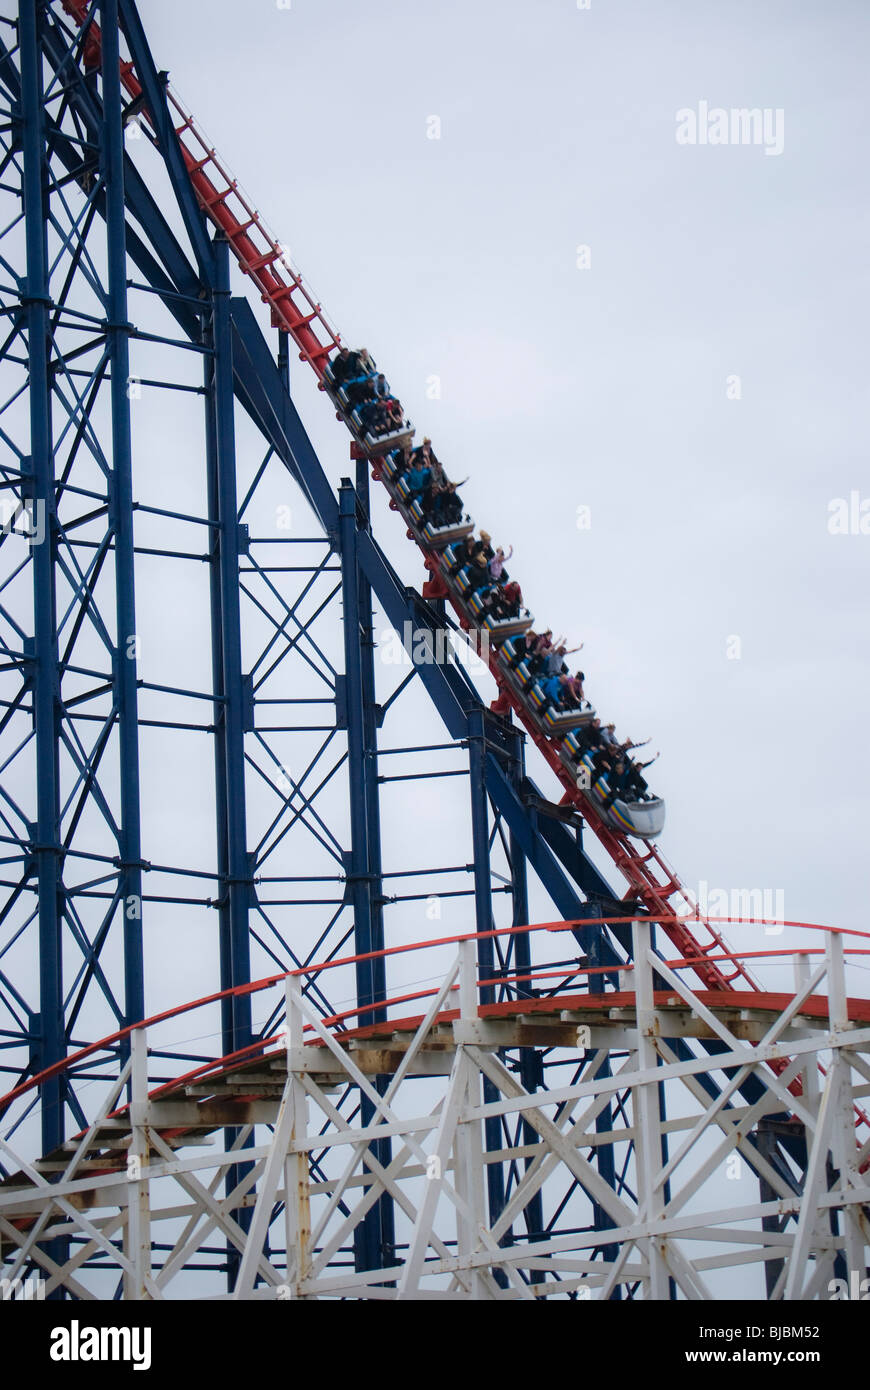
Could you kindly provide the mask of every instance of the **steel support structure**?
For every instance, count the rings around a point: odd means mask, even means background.
[[[776,1270],[773,1298],[800,1301],[838,1297],[837,1257],[863,1277],[870,1248],[869,1187],[852,1140],[854,1102],[870,1075],[870,1025],[846,1001],[842,938],[830,932],[823,962],[784,1007],[771,994],[735,1029],[734,1010],[713,1004],[649,948],[649,923],[637,922],[632,987],[607,1009],[565,977],[567,993],[506,1006],[480,1004],[479,940],[466,937],[430,991],[425,1012],[404,1020],[400,1034],[382,1023],[347,1034],[324,1020],[312,997],[306,970],[263,986],[282,995],[286,1032],[245,1062],[218,1062],[148,1095],[145,1080],[146,1044],[167,1022],[134,1029],[132,1053],[87,1130],[49,1158],[32,1163],[2,1140],[0,1151],[16,1177],[0,1186],[0,1248],[10,1280],[37,1267],[49,1288],[80,1298],[99,1296],[107,1262],[122,1273],[127,1297],[168,1298],[217,1231],[237,1250],[240,1274],[229,1297],[507,1300],[636,1298],[655,1301],[669,1296],[704,1301],[734,1295]],[[810,1157],[804,1191],[794,1194],[769,1162],[759,1162],[772,1196],[759,1203],[745,1183],[724,1203],[720,1172],[730,1158],[748,1154],[750,1132],[786,1104],[806,1130]],[[592,1055],[574,1083],[547,1094],[528,1090],[501,1057],[530,1036],[568,1054],[577,1028],[585,1029]],[[342,1255],[385,1193],[396,1215],[397,1244],[391,1264],[355,1270]],[[564,1229],[506,1243],[504,1238],[543,1189],[571,1176],[573,1220]],[[237,1170],[238,1146],[202,1149],[202,1138],[236,1112],[251,1169],[217,1199],[216,1180]],[[677,1062],[664,1033],[717,1037],[725,1049],[718,1058]],[[592,1158],[603,1144],[623,1151],[630,1136],[633,1154],[621,1193],[605,1182]],[[522,1161],[524,1173],[496,1215],[485,1189],[485,1170]],[[529,1124],[536,1137],[492,1153],[485,1138],[488,1120]],[[822,1088],[798,1100],[789,1089],[791,1078],[825,1060]],[[582,1219],[596,1205],[606,1210],[614,1258],[595,1258],[601,1234]],[[333,1097],[347,1087],[367,1095],[372,1118],[344,1115]],[[679,1118],[664,1121],[658,1099],[663,1077],[685,1097]],[[594,1122],[603,1104],[619,1095],[620,1122],[604,1132]],[[728,1105],[748,1072],[759,1082],[756,1103]],[[625,1056],[614,1076],[601,1075],[599,1057],[620,1048]],[[114,1108],[130,1074],[133,1104],[119,1113]],[[46,1252],[53,1240],[76,1252],[63,1262]],[[712,1099],[698,1080],[715,1074],[720,1093]],[[793,1218],[790,1231],[769,1226],[773,1214]],[[389,1136],[393,1155],[383,1163],[376,1145]],[[665,1122],[674,1152],[664,1159],[661,1140]],[[148,1233],[159,1228],[166,1236],[152,1248]],[[833,1183],[825,1176],[829,1157],[838,1168]],[[375,1085],[389,1063],[387,1086]]]

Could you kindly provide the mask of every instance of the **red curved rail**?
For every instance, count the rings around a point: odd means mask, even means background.
[[[139,1028],[150,1028],[228,998],[260,993],[290,978],[312,978],[325,972],[378,958],[383,959],[461,943],[543,932],[555,933],[589,925],[614,924],[631,925],[632,917],[587,918],[490,929],[483,933],[470,932],[416,941],[328,960],[268,976],[179,1004],[127,1025],[61,1059],[26,1080],[0,1098],[0,1115],[17,1099],[100,1052],[114,1048]],[[554,977],[566,980],[634,970],[633,964],[617,966],[571,966],[563,970],[549,969],[493,980],[480,978],[477,985],[502,984]],[[438,993],[434,988],[389,997],[323,1018],[324,1025],[338,1030],[348,1019]],[[152,1095],[213,1070],[219,1064],[242,1061],[276,1040],[279,1035],[251,1043],[238,1051],[203,1063],[193,1071],[164,1084]],[[822,948],[771,948],[738,953],[727,952],[723,958],[733,965],[742,957],[765,958],[821,953]],[[791,920],[783,925],[870,941],[870,932]],[[478,1006],[482,1018],[493,1008],[522,1011],[543,1007],[553,999],[539,997]],[[848,999],[849,1016],[857,1021],[870,1021],[870,1001],[858,998]],[[761,995],[779,1009],[792,995],[762,990],[754,986],[752,996],[754,1006]],[[340,1029],[343,1036],[362,1036],[385,1027],[395,1028],[396,1021],[364,1025],[354,1030]],[[700,958],[696,955],[663,961],[673,969],[696,969]],[[616,994],[595,995],[586,993],[582,1000],[597,999],[609,1007],[617,998]],[[849,948],[848,955],[870,955],[870,948]],[[739,923],[746,919],[717,917],[717,921]],[[821,1010],[820,997],[814,996],[813,1013]],[[733,1007],[735,990],[724,991]],[[866,1116],[855,1108],[864,1123],[870,1124]],[[568,996],[553,994],[563,1004]],[[723,991],[707,991],[711,999]],[[626,999],[634,997],[630,992],[622,992]]]

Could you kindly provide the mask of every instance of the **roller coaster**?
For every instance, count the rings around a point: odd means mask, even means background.
[[[762,947],[730,948],[717,920],[683,910],[689,895],[658,847],[664,801],[596,759],[597,713],[583,693],[563,704],[542,687],[528,658],[533,615],[468,565],[475,524],[462,506],[442,525],[407,481],[416,429],[366,358],[356,395],[337,364],[348,352],[317,298],[154,61],[134,0],[20,0],[0,46],[3,194],[2,485],[13,506],[4,534],[2,720],[4,903],[0,917],[0,1064],[11,1085],[0,1098],[0,1272],[14,1280],[37,1270],[54,1298],[237,1298],[704,1299],[724,1296],[753,1264],[755,1298],[823,1298],[832,1280],[867,1271],[870,1005],[846,991],[867,935],[797,922],[798,946]],[[474,887],[388,894],[380,813],[386,758],[466,753],[472,842],[465,865],[393,871],[412,888],[436,872]],[[210,685],[139,675],[137,604],[146,560],[197,562],[208,573]],[[498,691],[488,705],[454,659],[414,663],[411,672],[447,730],[447,743],[382,749],[378,733],[405,684],[379,700],[374,657],[373,600],[396,629],[432,636],[450,626],[484,658]],[[204,488],[187,509],[138,497],[132,348],[163,354],[147,388],[195,400],[203,415]],[[207,737],[213,749],[214,868],[195,857],[146,855],[146,742],[154,733],[167,763],[172,733]],[[334,490],[307,435],[290,390],[291,345],[348,433],[355,476]],[[245,516],[276,469],[299,491],[321,534],[288,538],[303,562],[270,561]],[[145,994],[172,984],[147,930],[169,914],[173,959],[184,921],[218,922],[179,970],[202,970],[198,997],[156,1008]],[[473,921],[421,941],[386,929],[390,903],[470,898]],[[382,486],[427,576],[419,591],[404,584],[373,537],[370,479]],[[267,308],[278,346],[274,355],[247,298],[231,293],[232,261]],[[236,416],[242,414],[268,452],[245,486]],[[305,767],[276,750],[279,736],[324,737]],[[529,923],[528,870],[554,905],[552,922]],[[139,534],[148,519],[206,538],[173,546]],[[556,780],[548,796],[526,772],[527,740]],[[588,830],[623,881],[613,888],[583,845]],[[732,1159],[760,1193],[726,1200]],[[209,709],[209,720],[156,712],[158,698]],[[329,705],[328,725],[290,723],[297,707]],[[259,832],[255,774],[278,800]],[[241,614],[245,599],[266,631],[258,650]],[[433,763],[393,780],[452,775]],[[325,806],[344,775],[335,829]],[[347,748],[327,772],[324,751],[339,739]],[[760,967],[778,971],[776,989],[754,978]],[[289,657],[305,660],[304,677],[287,678]],[[341,597],[329,640],[316,635]],[[334,883],[338,899],[307,896]],[[134,299],[148,327],[130,321]]]

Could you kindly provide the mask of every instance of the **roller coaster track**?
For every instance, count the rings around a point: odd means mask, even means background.
[[[618,991],[594,993],[591,982],[609,967],[579,967],[543,969],[511,977],[514,984],[540,984],[540,994],[476,1006],[475,1018],[513,1029],[499,1037],[502,1046],[573,1046],[578,1022],[612,1029],[637,1020],[638,998],[634,985],[634,965],[627,966]],[[160,1131],[174,1143],[246,1120],[245,1108],[266,1090],[277,1099],[286,1073],[286,1035],[280,1031],[260,1037],[236,1052],[212,1058],[149,1090],[149,1101],[157,1103],[196,1098],[191,1122],[168,1124]],[[404,943],[378,952],[335,958],[224,990],[169,1008],[85,1046],[24,1081],[0,1099],[0,1114],[53,1077],[85,1066],[126,1044],[134,1032],[168,1023],[231,997],[272,990],[291,979],[310,982],[321,974],[376,957],[417,956],[434,949],[535,933],[557,933],[603,921],[630,927],[631,918],[587,919],[570,922],[551,922]],[[434,1048],[449,1051],[454,1044],[450,1027],[460,1016],[449,994],[432,986],[389,995],[385,1001],[352,1007],[318,1021],[339,1043],[361,1049],[356,1056],[362,1071],[375,1076],[401,1061],[402,1040],[419,1028],[425,1015],[416,1011],[426,1001],[442,998],[431,1019]],[[762,1036],[775,1016],[788,1012],[804,1024],[822,1025],[832,1009],[829,997],[804,990],[797,1013],[793,994],[752,988],[751,1023],[743,1019],[743,1030]],[[100,1172],[116,1171],[129,1136],[129,1103],[109,1111],[94,1137],[103,1141],[107,1152],[95,1162]],[[741,1016],[739,1006],[747,1001],[748,989],[694,989],[689,997],[731,1027]],[[652,991],[651,1004],[688,1032],[706,1032],[673,986]],[[852,940],[870,941],[870,934],[856,931],[838,932],[816,923],[790,922],[792,927],[840,939],[853,962],[870,954],[870,948],[851,945]],[[844,1023],[853,1028],[870,1028],[870,1000],[843,996]],[[40,1171],[48,1171],[76,1146],[84,1131],[36,1163]],[[660,962],[667,971],[697,971],[698,959],[695,955]],[[742,953],[747,959],[791,957],[791,949],[766,949]],[[788,1057],[761,1056],[775,1075],[784,1071]],[[303,1045],[315,1048],[320,1041],[309,1023],[303,1030]],[[802,947],[806,958],[824,956],[824,947]],[[0,1190],[24,1180],[20,1174],[0,1182]],[[386,1008],[391,1016],[370,1022],[371,1013]],[[475,991],[496,982],[476,975]],[[327,1076],[334,1063],[326,1056],[323,1072]],[[274,1073],[263,1078],[264,1066]]]
[[[651,948],[649,921],[621,919],[634,933],[633,959],[614,993],[600,993],[592,981],[604,968],[557,962],[516,978],[542,987],[534,996],[480,1004],[480,938],[562,932],[600,919],[578,922],[559,921],[405,943],[380,953],[326,960],[174,1006],[71,1053],[0,1100],[0,1109],[31,1094],[53,1074],[90,1074],[129,1048],[129,1058],[88,1126],[33,1163],[0,1140],[10,1171],[0,1184],[0,1257],[15,1274],[32,1257],[50,1282],[81,1300],[101,1296],[80,1281],[89,1251],[106,1254],[123,1269],[126,1297],[164,1299],[218,1220],[243,1256],[234,1298],[254,1296],[252,1267],[265,1278],[257,1296],[350,1297],[366,1296],[394,1279],[399,1298],[417,1297],[417,1281],[455,1277],[447,1296],[469,1297],[462,1252],[449,1250],[419,1199],[423,1139],[433,1134],[448,1186],[462,1201],[462,1137],[451,1132],[449,1096],[468,1063],[495,1080],[498,1110],[528,1117],[536,1134],[535,1155],[493,1230],[516,1221],[537,1189],[536,1170],[557,1160],[575,1168],[581,1184],[595,1186],[595,1173],[578,1155],[581,1140],[610,1145],[627,1136],[617,1127],[592,1135],[589,1114],[574,1117],[575,1103],[619,1090],[623,1112],[629,1106],[638,1173],[663,1165],[662,1131],[645,1115],[640,1097],[651,1078],[683,1079],[701,1108],[668,1123],[674,1151],[661,1171],[675,1182],[653,1209],[640,1212],[629,1187],[607,1196],[619,1257],[594,1262],[602,1232],[586,1225],[548,1242],[548,1230],[507,1245],[518,1270],[547,1272],[535,1287],[512,1274],[515,1298],[570,1294],[579,1269],[588,1294],[606,1300],[614,1285],[647,1280],[645,1297],[668,1296],[653,1253],[625,1271],[624,1258],[654,1227],[662,1256],[690,1297],[712,1299],[706,1271],[732,1265],[745,1275],[746,1260],[776,1260],[774,1299],[822,1298],[835,1248],[826,1208],[843,1223],[839,1241],[855,1268],[863,1263],[868,1217],[860,1154],[848,1151],[852,1075],[863,1093],[870,1036],[870,1001],[845,995],[845,961],[867,958],[869,934],[795,922],[788,925],[814,934],[799,947],[807,970],[798,992],[693,989],[681,972],[694,970],[695,958],[665,961]],[[151,1038],[232,995],[262,995],[268,1013],[276,991],[285,1000],[285,1028],[149,1086],[145,1065]],[[747,1141],[751,1121],[779,1109],[798,1066],[809,1080],[819,1053],[832,1051],[832,1079],[817,1115],[816,1100],[797,1107],[815,1152],[835,1146],[845,1174],[841,1186],[825,1190],[818,1161],[802,1191]],[[592,1081],[596,1063],[550,1095],[560,1101],[553,1122],[497,1059],[501,1048],[575,1049],[582,1033],[593,1049],[631,1047],[631,1060],[614,1076]],[[325,1018],[304,997],[318,976],[376,955],[409,955],[416,986]],[[362,1184],[387,1186],[414,1224],[408,1240],[376,1269],[354,1272],[330,1259],[363,1217],[368,1200],[354,1201]],[[375,1095],[373,1083],[387,1072],[392,1078],[378,1123],[395,1135],[401,1150],[386,1169],[363,1153],[377,1129],[348,1125],[327,1096],[349,1080]],[[736,1144],[771,1185],[762,1205],[721,1204],[704,1186]],[[733,1071],[728,1103],[698,1087],[707,1061],[678,1055],[669,1046],[678,1035],[716,1040],[719,1066]],[[227,1128],[266,1127],[263,1143],[245,1152],[251,1169],[233,1176],[223,1205],[212,1196],[219,1176],[239,1159],[238,1148],[220,1140]],[[286,1264],[261,1249],[275,1201],[282,1198],[300,1218],[289,1226]],[[421,1076],[446,1094],[441,1105],[403,1117],[402,1098]],[[759,1216],[798,1221],[794,1240],[772,1249],[769,1229],[753,1236]],[[128,1238],[122,1257],[110,1239],[119,1224],[150,1236],[153,1222],[165,1236],[155,1263],[149,1241]],[[322,1111],[317,1126],[296,1125],[288,1141],[286,1117],[303,1098]],[[39,1243],[60,1233],[78,1242],[58,1263]],[[710,1260],[692,1242],[714,1231],[725,1253]],[[484,1235],[481,1265],[502,1267],[504,1251]],[[757,1089],[747,1106],[735,1096],[740,1076],[752,1074]],[[424,1237],[436,1256],[415,1273],[415,1253]],[[477,1224],[484,1233],[493,1225],[478,1184]],[[752,959],[791,955],[787,948],[745,952]],[[342,1162],[334,1174],[322,1166],[323,1155],[336,1153]],[[528,1157],[516,1138],[500,1156]],[[427,952],[448,951],[434,975]],[[687,1214],[686,1200],[701,1193],[700,1207]],[[237,1224],[247,1204],[249,1230]],[[741,1243],[727,1253],[738,1225]],[[130,1077],[130,1100],[118,1105]],[[375,1007],[389,1014],[372,1022]]]
[[[342,340],[299,273],[291,267],[285,247],[277,240],[199,128],[194,118],[167,84],[167,100],[178,121],[174,128],[188,174],[203,212],[224,235],[240,267],[270,307],[273,325],[287,332],[298,347],[301,360],[309,363],[321,383],[326,362]],[[630,886],[628,896],[638,898],[650,915],[660,921],[664,931],[682,955],[698,958],[697,974],[708,989],[730,989],[739,979],[755,990],[761,987],[736,958],[730,973],[707,957],[730,957],[726,941],[703,917],[679,918],[675,900],[687,898],[679,878],[653,842],[643,841],[639,845],[606,824],[578,789],[560,760],[556,747],[536,729],[523,705],[506,684],[496,651],[490,651],[489,664],[501,692],[497,708],[505,713],[509,705],[564,787],[563,804],[575,806]],[[63,0],[63,8],[79,27],[82,59],[86,69],[98,69],[101,59],[101,35],[87,0]],[[447,594],[441,575],[441,561],[437,551],[420,546],[425,566],[434,579],[424,589],[424,597],[441,597]],[[133,103],[141,103],[144,92],[131,63],[121,62],[121,80]],[[156,125],[144,104],[137,111],[156,135]],[[468,621],[457,607],[462,627],[468,629]],[[380,480],[380,472],[374,459],[373,475]]]
[[[65,188],[79,185],[88,218],[106,220],[107,275],[96,255],[97,314],[81,316],[108,335],[113,426],[129,425],[127,338],[149,337],[127,319],[125,286],[155,295],[183,328],[179,347],[205,352],[204,395],[208,485],[233,482],[209,516],[211,581],[236,598],[245,566],[236,491],[235,401],[250,414],[274,456],[311,502],[325,562],[339,554],[345,667],[335,685],[335,731],[345,731],[351,816],[350,850],[335,839],[341,870],[319,880],[343,883],[338,945],[331,924],[312,947],[313,964],[289,933],[254,969],[253,893],[234,919],[229,889],[259,882],[244,818],[237,826],[225,806],[245,807],[253,717],[246,654],[234,641],[249,636],[234,608],[225,639],[223,606],[212,601],[213,693],[247,713],[231,740],[215,703],[215,758],[229,760],[240,775],[216,795],[218,861],[202,878],[228,886],[194,906],[221,907],[220,991],[145,1018],[144,953],[138,938],[126,952],[123,1002],[105,973],[98,975],[103,925],[65,1006],[65,927],[58,888],[94,897],[70,873],[27,882],[33,853],[49,864],[54,838],[27,823],[22,883],[38,891],[40,1011],[22,999],[12,1057],[17,1085],[0,1097],[0,1271],[14,1280],[29,1264],[48,1275],[48,1291],[98,1298],[116,1269],[123,1276],[114,1296],[161,1297],[177,1271],[226,1274],[234,1296],[414,1296],[423,1278],[447,1281],[457,1297],[569,1295],[583,1284],[608,1299],[617,1284],[651,1298],[716,1296],[705,1291],[705,1270],[762,1263],[771,1299],[822,1296],[834,1259],[860,1270],[870,1240],[870,1001],[847,996],[847,974],[866,965],[868,934],[777,922],[776,928],[823,931],[823,943],[787,949],[738,949],[725,942],[738,918],[711,918],[684,908],[692,900],[652,839],[629,838],[587,797],[557,739],[549,738],[452,578],[437,535],[422,531],[391,477],[388,450],[345,413],[357,486],[344,478],[337,498],[295,410],[285,372],[290,338],[333,408],[340,404],[329,367],[342,338],[275,236],[163,75],[157,72],[133,0],[21,0],[15,45],[1,45],[11,161],[23,150],[20,194],[32,240],[70,256],[71,307],[85,297],[79,258],[88,254],[77,190],[68,210]],[[481,695],[457,665],[419,666],[414,687],[424,687],[455,745],[469,752],[476,932],[386,947],[379,905],[421,895],[383,896],[375,721],[379,707],[369,637],[375,600],[392,626],[440,638],[458,626],[488,665],[498,690]],[[54,295],[44,256],[29,245],[13,313],[24,314],[32,455],[52,466],[57,396],[41,378]],[[371,536],[365,471],[381,484],[416,546],[425,570],[422,594],[405,586]],[[722,1161],[738,1151],[760,1183],[760,1201],[742,1206],[717,1192]],[[523,779],[522,729],[558,778],[563,814]],[[230,291],[230,251],[279,329],[277,366],[247,298]],[[513,926],[495,928],[489,897],[499,876],[487,856],[497,833],[510,875]],[[39,667],[42,748],[58,744],[52,652]],[[103,551],[123,539],[132,583],[133,493],[108,517]],[[583,824],[622,874],[621,902],[583,850]],[[529,925],[526,867],[539,876],[558,920]],[[112,866],[121,890],[139,864],[139,836],[130,853],[112,827]],[[115,432],[100,459],[131,484],[133,458]],[[171,198],[152,192],[144,172],[158,156]],[[38,495],[51,508],[62,475],[50,465]],[[118,647],[136,606],[116,600]],[[133,702],[123,725],[133,742],[146,722]],[[737,1246],[692,1260],[691,1241]],[[731,1228],[761,1224],[754,1250]],[[421,1181],[431,1155],[444,1191]],[[80,342],[58,344],[59,361],[82,355]],[[42,778],[41,799],[63,787],[56,774]],[[357,669],[357,627],[365,631],[365,671]],[[765,966],[778,968],[781,993],[766,988]],[[64,405],[78,430],[92,412]],[[194,1033],[177,1021],[205,1009]],[[34,564],[35,597],[49,587]]]

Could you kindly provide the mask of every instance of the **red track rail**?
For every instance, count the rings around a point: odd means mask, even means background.
[[[47,1082],[127,1040],[136,1029],[152,1028],[230,998],[254,995],[277,986],[290,978],[308,980],[367,961],[398,957],[467,942],[529,936],[536,932],[561,933],[582,926],[620,923],[629,926],[631,917],[598,917],[495,928],[485,932],[458,933],[315,962],[196,998],[145,1017],[71,1053],[31,1076],[0,1098],[0,1116],[14,1102]],[[341,1039],[373,1036],[396,1029],[403,1020],[359,1024],[361,1016],[437,994],[435,987],[394,995],[366,1005],[358,1005],[320,1020]],[[149,1094],[154,1098],[178,1086],[232,1064],[240,1064],[275,1042],[280,1035],[259,1039],[240,1050],[199,1064],[196,1068],[161,1085]],[[567,1008],[570,996],[555,990],[550,997],[523,998],[480,1007],[480,1016],[540,1011],[549,1007]],[[562,979],[566,984],[612,972],[612,967],[572,965],[568,968],[550,968],[510,977],[507,982]],[[582,1007],[618,1007],[620,1001],[634,1002],[634,992],[624,989],[617,993],[582,993]],[[739,953],[743,957],[772,960],[797,954],[823,955],[824,947],[772,948]],[[795,920],[784,923],[790,927],[870,941],[870,933]],[[753,1006],[781,1010],[793,995],[752,986]],[[870,1023],[870,1000],[849,997],[846,1002],[850,1021]],[[714,990],[697,996],[714,1007],[734,1007],[735,994],[745,995],[747,991],[730,989],[718,998]],[[810,996],[802,1011],[823,1018],[827,1005],[824,996]],[[697,969],[698,956],[665,959],[663,963],[674,970]],[[870,947],[845,946],[849,958],[870,955]],[[505,983],[503,979],[478,978],[478,986]],[[630,962],[621,968],[629,977],[635,966]],[[356,1028],[344,1027],[352,1017],[358,1021]],[[864,1123],[870,1125],[867,1115],[855,1108]],[[668,990],[662,992],[661,1003],[671,997]],[[732,952],[726,952],[728,962],[735,960]],[[313,1032],[311,1025],[304,1025],[304,1033]],[[723,918],[728,923],[745,919]],[[125,1105],[112,1114],[124,1113]]]
[[[241,268],[271,307],[273,324],[287,331],[299,348],[301,360],[308,361],[320,381],[329,355],[341,341],[299,273],[290,267],[283,247],[273,236],[174,93],[168,89],[168,101],[181,120],[175,129],[190,179],[204,212],[226,237]],[[739,979],[754,989],[760,988],[739,960],[732,957],[733,969],[729,974],[706,956],[729,956],[726,942],[704,918],[697,917],[697,931],[706,938],[700,942],[679,917],[673,900],[684,893],[679,879],[653,842],[644,841],[641,848],[632,839],[607,825],[577,787],[562,764],[555,746],[536,729],[523,706],[508,688],[494,651],[488,660],[505,704],[510,705],[564,787],[563,802],[575,805],[631,888],[628,896],[637,896],[683,955],[700,957],[696,973],[708,989],[733,989]],[[101,38],[98,24],[89,21],[89,0],[62,0],[64,9],[83,31],[82,50],[85,66],[92,69],[101,66]],[[121,63],[121,81],[132,99],[142,96],[142,90],[131,63]],[[441,578],[439,553],[421,547],[427,570]],[[457,607],[463,628],[469,625]],[[148,111],[142,113],[154,128]]]

